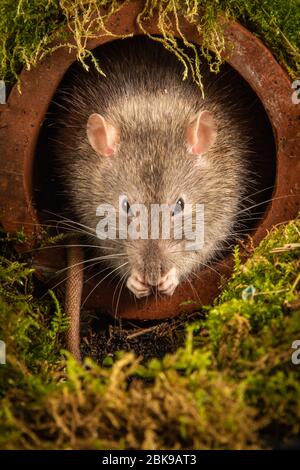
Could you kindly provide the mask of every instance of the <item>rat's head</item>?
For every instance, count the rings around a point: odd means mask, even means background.
[[[93,155],[91,169],[89,176],[87,198],[84,202],[84,208],[90,207],[86,219],[90,224],[92,219],[97,227],[97,234],[102,233],[98,242],[104,249],[112,268],[127,280],[127,287],[138,297],[148,295],[154,286],[161,293],[172,295],[179,282],[184,279],[206,259],[213,241],[203,242],[202,227],[196,226],[203,223],[203,204],[205,212],[205,219],[213,221],[214,214],[206,213],[206,201],[210,209],[213,186],[208,176],[210,172],[210,164],[207,160],[207,153],[215,143],[217,132],[214,118],[211,112],[203,110],[196,113],[183,115],[174,126],[173,117],[166,114],[163,120],[163,127],[149,116],[149,121],[142,125],[137,121],[119,123],[114,119],[97,114],[90,115],[87,125],[87,139]],[[114,215],[108,215],[108,206],[115,210]]]

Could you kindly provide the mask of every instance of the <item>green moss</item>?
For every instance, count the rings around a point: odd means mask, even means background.
[[[0,255],[0,338],[5,340],[8,358],[23,362],[24,367],[36,371],[40,370],[40,365],[43,364],[42,371],[48,374],[49,364],[56,363],[59,358],[59,353],[61,346],[60,339],[67,327],[67,321],[61,309],[55,294],[50,290],[42,300],[35,300],[35,286],[33,280],[34,269],[28,264],[20,261],[18,256],[13,252],[13,244],[20,241],[20,232],[14,236],[9,235],[5,236],[2,232],[1,245],[2,250],[9,259]],[[1,392],[5,391],[10,381],[2,377]],[[11,367],[0,367],[0,375],[12,372]]]
[[[218,345],[218,338],[222,334],[219,328],[231,321],[233,312],[237,314],[242,314],[247,323],[244,327],[251,328],[254,332],[258,332],[272,319],[277,320],[280,325],[284,314],[282,306],[284,302],[289,303],[297,298],[297,285],[295,285],[295,275],[299,270],[299,261],[297,256],[300,248],[299,242],[299,224],[295,223],[286,226],[284,231],[277,232],[280,237],[269,237],[262,241],[260,245],[256,250],[255,255],[242,265],[236,254],[236,267],[231,281],[220,297],[221,304],[210,312],[210,330],[214,343]],[[250,285],[253,294],[246,300],[243,299],[243,294]],[[285,248],[281,251],[277,251],[278,244]],[[294,244],[295,250],[287,244]]]
[[[300,14],[298,0],[213,0],[166,0],[162,1],[146,0],[137,20],[141,28],[147,30],[147,21],[157,15],[157,24],[164,45],[175,53],[185,66],[184,76],[190,72],[201,88],[201,54],[205,56],[213,70],[218,71],[221,60],[221,54],[224,49],[224,40],[222,28],[216,21],[220,14],[238,20],[261,38],[285,67],[293,78],[298,78],[300,67],[299,44]],[[0,78],[10,81],[14,81],[23,67],[29,69],[45,56],[60,47],[76,48],[78,59],[84,63],[86,58],[93,55],[85,48],[87,39],[92,37],[98,31],[103,29],[110,34],[105,28],[106,21],[120,6],[131,1],[109,0],[50,0],[46,2],[42,0],[1,0],[0,5]],[[202,38],[202,47],[197,49],[186,40],[180,28],[182,18],[195,25]],[[170,26],[170,17],[174,15],[179,33],[187,46],[191,49],[193,59],[188,58],[177,42]],[[94,63],[100,72],[102,66]],[[211,55],[211,49],[216,55]]]
[[[102,367],[87,358],[84,366],[77,365],[71,357],[60,352],[63,342],[62,334],[66,326],[66,320],[53,293],[46,299],[36,300],[33,295],[32,269],[16,259],[4,259],[0,271],[0,313],[1,337],[7,344],[7,364],[0,366],[0,380],[2,395],[0,406],[0,448],[83,449],[89,448],[106,449],[170,449],[174,448],[205,449],[235,449],[262,448],[267,445],[263,438],[271,429],[282,442],[300,433],[300,367],[291,363],[291,343],[300,337],[299,292],[299,241],[300,219],[296,220],[273,230],[244,264],[236,251],[236,264],[233,276],[215,305],[207,309],[207,316],[187,325],[185,344],[174,353],[142,365],[132,353],[119,353]],[[242,295],[250,285],[249,295]]]

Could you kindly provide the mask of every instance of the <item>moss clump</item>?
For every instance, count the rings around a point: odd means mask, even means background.
[[[300,220],[276,227],[243,264],[236,249],[235,269],[232,278],[216,304],[187,325],[185,344],[175,352],[143,364],[131,353],[116,353],[102,367],[87,358],[84,366],[77,365],[68,354],[62,355],[60,349],[63,345],[62,333],[67,324],[53,293],[47,300],[34,300],[31,268],[17,260],[3,259],[0,272],[0,337],[7,343],[7,364],[0,366],[1,401],[0,406],[0,448],[43,449],[129,449],[234,449],[263,448],[278,441],[282,443],[300,434],[300,367],[291,362],[292,342],[300,338],[299,286],[299,242]]]
[[[147,30],[147,23],[150,18],[157,17],[157,23],[164,45],[175,53],[185,66],[184,75],[190,72],[201,88],[201,74],[200,70],[201,54],[205,56],[213,70],[217,71],[221,62],[221,54],[224,48],[224,39],[222,29],[216,20],[220,14],[239,21],[263,39],[277,58],[287,69],[293,78],[298,78],[300,67],[299,42],[300,16],[298,0],[234,0],[188,0],[145,0],[143,9],[136,20],[142,29]],[[0,78],[9,81],[15,80],[22,67],[29,69],[46,55],[59,47],[76,48],[78,59],[84,62],[87,56],[92,56],[86,48],[86,41],[101,30],[109,34],[105,27],[107,19],[125,3],[131,0],[50,0],[46,2],[42,0],[2,0],[0,4]],[[203,39],[202,48],[196,48],[186,40],[180,29],[182,17],[196,26]],[[192,58],[187,57],[174,37],[170,21],[171,17],[175,17],[177,28],[185,43],[192,50]],[[101,71],[101,65],[94,63]],[[212,57],[211,50],[216,54]]]
[[[49,291],[43,300],[35,300],[35,285],[33,277],[34,270],[28,263],[22,262],[13,250],[13,244],[24,239],[23,234],[19,233],[14,236],[5,235],[2,231],[0,241],[1,252],[6,256],[0,255],[0,339],[5,340],[8,362],[8,366],[0,367],[0,376],[17,371],[9,365],[11,360],[15,366],[16,361],[23,371],[29,369],[33,371],[39,371],[41,382],[48,375],[48,364],[56,363],[59,359],[61,346],[60,340],[67,328],[67,321],[53,292]],[[4,379],[0,388],[0,395],[5,394],[7,387],[14,386],[14,381]],[[20,374],[16,373],[17,380],[16,387]]]

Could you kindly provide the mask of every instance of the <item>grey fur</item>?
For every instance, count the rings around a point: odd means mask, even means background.
[[[217,82],[211,85],[208,78],[205,87],[206,96],[204,100],[198,88],[190,80],[182,81],[182,70],[176,58],[163,49],[161,45],[144,40],[140,46],[126,45],[126,40],[119,50],[110,52],[110,59],[103,59],[100,63],[106,72],[106,78],[93,71],[78,73],[73,88],[62,100],[63,110],[60,114],[61,129],[57,131],[55,149],[58,173],[65,186],[68,197],[70,215],[81,223],[95,229],[99,219],[96,215],[96,207],[103,203],[112,203],[117,209],[119,195],[126,195],[130,203],[173,203],[184,194],[188,202],[205,204],[205,239],[204,248],[197,252],[184,252],[185,241],[163,240],[122,240],[117,243],[97,240],[97,244],[113,249],[109,253],[125,252],[124,258],[119,257],[109,262],[114,269],[128,260],[130,264],[119,270],[123,275],[133,268],[153,281],[172,267],[177,267],[181,281],[211,261],[231,235],[249,179],[247,167],[248,145],[247,132],[234,108],[218,89]],[[201,109],[212,111],[217,123],[217,141],[203,158],[203,167],[196,167],[197,157],[189,155],[184,135],[187,125]],[[93,113],[100,113],[112,124],[120,129],[120,144],[115,157],[101,157],[94,152],[87,139],[86,128],[88,116]]]

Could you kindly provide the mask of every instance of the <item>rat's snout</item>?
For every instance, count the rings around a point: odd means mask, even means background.
[[[155,243],[150,243],[145,246],[141,257],[142,261],[139,270],[133,269],[130,276],[127,281],[127,286],[138,298],[149,295],[151,292],[151,288],[155,287],[161,294],[172,295],[179,282],[179,277],[176,268],[167,260],[162,251],[162,247]]]
[[[150,261],[149,264],[145,265],[143,278],[144,278],[146,284],[147,284],[154,287],[159,285],[163,277],[162,263],[160,261],[154,262],[156,261]]]
[[[168,270],[167,264],[165,260],[162,248],[158,242],[150,241],[145,245],[142,256],[143,266],[143,273],[142,273],[145,283],[151,286],[158,286],[161,282],[163,278],[166,274]]]

